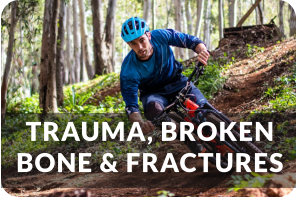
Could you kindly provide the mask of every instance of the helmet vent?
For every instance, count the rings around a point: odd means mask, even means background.
[[[128,24],[130,30],[134,29],[133,28],[132,21],[129,21]],[[136,30],[139,30],[139,22],[137,21],[135,21],[135,26]]]
[[[124,29],[124,30],[127,35],[128,35],[128,32],[125,26]]]

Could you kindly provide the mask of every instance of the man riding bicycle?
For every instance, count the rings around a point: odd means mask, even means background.
[[[206,65],[209,57],[209,54],[205,45],[199,38],[170,29],[157,29],[150,32],[146,21],[137,17],[132,17],[125,21],[122,26],[121,35],[123,39],[132,49],[125,58],[122,64],[120,78],[121,92],[126,105],[126,111],[130,121],[139,123],[144,134],[146,134],[154,130],[155,126],[150,122],[177,96],[181,89],[185,87],[187,79],[182,73],[182,64],[175,59],[171,46],[191,49],[198,54],[198,61]],[[199,106],[203,106],[207,101],[206,99],[197,87],[191,83],[191,87],[188,93],[193,95],[193,99]],[[185,142],[195,154],[206,151],[198,141],[192,142],[187,138]],[[143,105],[144,115],[147,121],[143,121],[139,110],[138,99],[138,88],[140,91],[140,99]]]

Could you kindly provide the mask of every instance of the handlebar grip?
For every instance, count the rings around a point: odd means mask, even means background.
[[[156,125],[156,121],[154,120],[152,120],[151,123],[155,126]]]
[[[204,63],[202,63],[199,61],[198,60],[197,67],[205,66],[202,64]]]

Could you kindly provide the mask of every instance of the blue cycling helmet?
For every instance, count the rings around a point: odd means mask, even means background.
[[[123,23],[121,32],[121,36],[125,42],[129,42],[141,36],[146,32],[149,31],[149,28],[145,20],[142,19],[138,17],[131,17]]]

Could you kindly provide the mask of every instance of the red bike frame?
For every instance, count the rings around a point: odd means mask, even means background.
[[[191,111],[188,111],[188,114],[191,119],[189,119],[186,115],[183,119],[187,122],[189,122],[193,124],[195,129],[197,130],[198,126],[191,121],[192,118],[195,118],[195,112],[199,107],[199,105],[195,103],[188,98],[184,101],[183,105],[189,110]],[[215,140],[211,140],[211,142],[215,144],[215,150],[220,153],[224,156],[225,154],[229,152],[229,153],[233,153],[234,151],[225,145],[218,145],[216,141]],[[203,134],[206,137],[209,137],[209,135]],[[203,133],[203,131],[201,132]]]

